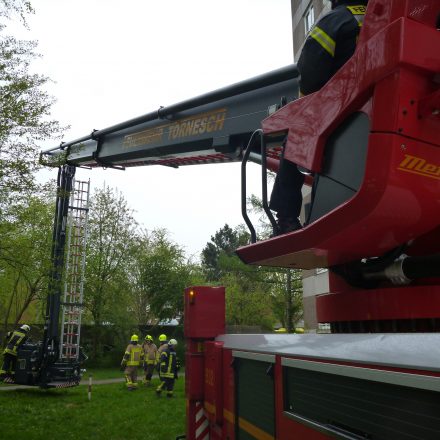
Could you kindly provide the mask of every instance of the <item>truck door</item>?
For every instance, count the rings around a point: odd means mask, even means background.
[[[271,440],[275,439],[275,394],[273,374],[275,359],[275,355],[270,355],[238,351],[233,351],[235,375],[236,440]]]

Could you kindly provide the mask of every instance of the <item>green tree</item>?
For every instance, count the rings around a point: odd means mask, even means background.
[[[38,168],[39,149],[38,142],[61,135],[62,130],[57,122],[50,119],[50,111],[54,100],[43,88],[50,80],[45,76],[31,72],[31,63],[38,55],[34,52],[37,45],[35,41],[18,40],[12,36],[6,34],[8,20],[18,17],[26,27],[26,15],[33,12],[30,2],[21,0],[0,0],[0,216],[5,216],[13,205],[26,198],[35,191],[37,184],[33,175]]]
[[[210,241],[202,251],[202,266],[205,274],[210,281],[224,285],[226,289],[226,315],[227,323],[231,325],[248,326],[258,325],[267,329],[271,327],[275,320],[271,307],[270,285],[266,283],[265,278],[258,267],[245,265],[234,253],[238,247],[248,243],[249,235],[241,225],[233,229],[227,224],[212,236]]]
[[[211,241],[207,243],[205,247],[202,251],[201,259],[204,272],[209,281],[218,281],[222,275],[222,269],[220,266],[220,259],[224,256],[230,257],[233,256],[237,248],[246,244],[249,242],[249,233],[240,226],[234,229],[232,229],[227,223],[225,226],[218,231],[211,237]]]
[[[297,322],[303,317],[302,294],[302,270],[267,268],[267,281],[273,284],[272,294],[273,304],[273,308],[275,315],[282,325],[285,328],[290,332],[294,331]],[[257,229],[257,235],[260,240],[268,239],[273,234],[273,229],[263,208],[262,199],[252,194],[248,200],[248,205],[253,213],[259,216],[259,221]],[[275,180],[275,174],[268,172],[268,180]]]
[[[186,260],[183,249],[168,238],[166,230],[158,229],[149,234],[145,232],[142,237],[138,240],[139,244],[134,260],[135,268],[131,271],[133,276],[132,284],[135,288],[133,302],[136,312],[138,322],[142,324],[156,324],[163,320],[183,317],[183,289],[198,279],[199,273],[196,266]]]
[[[86,269],[84,297],[86,309],[90,314],[94,323],[93,354],[95,358],[99,356],[101,347],[99,342],[102,326],[120,324],[128,326],[132,325],[134,321],[127,299],[130,288],[127,282],[128,277],[126,269],[132,256],[133,245],[132,241],[137,229],[137,224],[133,217],[133,213],[123,195],[106,186],[95,193],[91,199],[89,222],[89,234],[86,258]]]
[[[2,238],[0,249],[0,309],[5,330],[9,324],[16,324],[24,318],[34,320],[38,318],[38,313],[42,309],[36,305],[44,303],[47,290],[51,251],[53,212],[53,203],[46,197],[31,197],[25,205],[15,205],[11,211],[9,221],[0,222],[0,234]],[[32,315],[30,309],[33,304],[34,308]]]
[[[271,330],[275,321],[275,317],[272,308],[272,301],[270,291],[265,283],[259,282],[249,276],[249,273],[230,273],[223,276],[221,280],[226,289],[226,321],[228,325],[241,326],[259,326],[266,330]]]
[[[270,272],[270,278],[273,282],[272,295],[272,309],[275,316],[280,323],[282,327],[286,328],[288,332],[293,332],[299,320],[301,320],[303,316],[302,295],[302,275],[300,270],[286,269],[288,270],[277,272]]]
[[[236,248],[248,242],[249,235],[242,225],[233,229],[226,225],[216,232],[202,252],[202,266],[207,277],[210,281],[222,284],[226,287],[226,314],[228,324],[237,325],[259,325],[269,330],[278,321],[290,331],[294,330],[296,322],[302,317],[302,283],[300,271],[246,265],[239,260],[235,253]],[[254,201],[252,205],[257,206]]]
[[[7,18],[9,19],[15,16],[19,16],[22,22],[26,26],[27,24],[26,19],[26,15],[34,13],[32,6],[30,1],[26,0],[0,0],[0,17]]]

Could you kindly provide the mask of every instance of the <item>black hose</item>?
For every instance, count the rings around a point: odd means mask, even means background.
[[[412,280],[422,278],[429,278],[440,277],[440,253],[435,255],[427,256],[420,256],[408,257],[403,260],[402,267],[403,274],[408,278]]]

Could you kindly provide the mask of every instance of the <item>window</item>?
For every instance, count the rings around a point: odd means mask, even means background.
[[[331,373],[334,364],[322,363],[315,363],[315,370],[291,366],[284,366],[283,370],[284,384],[284,414],[294,420],[332,434],[339,439],[350,439],[354,440],[369,439],[408,440],[415,439],[434,440],[440,438],[440,420],[439,416],[440,404],[437,392],[403,385],[403,382],[398,385],[379,381],[381,370],[369,370],[378,373],[377,380],[356,377],[356,370],[363,372],[364,368],[345,367],[351,375]],[[283,358],[285,365],[292,360]]]
[[[312,28],[313,25],[315,20],[314,15],[314,10],[313,5],[310,5],[310,6],[307,10],[304,16],[305,32],[305,34],[308,34]]]

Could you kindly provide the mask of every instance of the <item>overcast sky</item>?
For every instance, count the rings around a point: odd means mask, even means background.
[[[30,31],[24,33],[25,38],[39,40],[38,51],[43,58],[35,63],[35,70],[53,79],[48,91],[58,100],[52,111],[53,118],[71,127],[63,140],[69,141],[88,134],[94,129],[101,129],[146,113],[267,72],[293,62],[290,0],[62,0],[31,0],[36,14],[29,18]],[[135,211],[136,220],[149,230],[159,227],[168,229],[171,238],[184,247],[188,255],[198,255],[214,233],[226,223],[233,227],[243,222],[240,205],[240,167],[239,163],[183,167],[176,169],[155,166],[132,168],[125,171],[107,170],[78,170],[77,179],[90,179],[93,188],[102,187],[104,183],[121,191]],[[248,191],[260,194],[260,168],[250,163]],[[44,143],[43,148],[57,146],[58,141]]]

